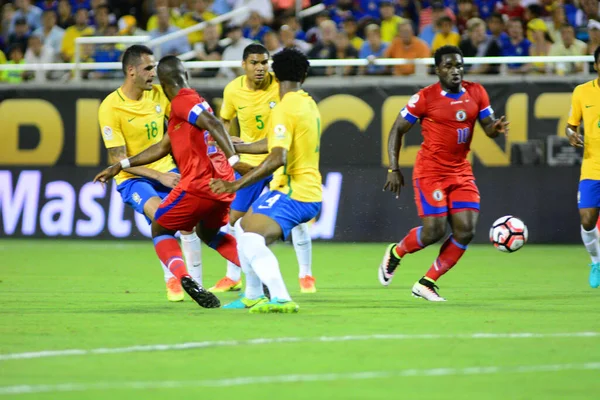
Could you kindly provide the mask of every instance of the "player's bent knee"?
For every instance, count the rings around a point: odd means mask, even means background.
[[[236,222],[242,218],[246,213],[234,210],[231,210],[229,214],[229,224],[232,226],[234,226]]]
[[[580,218],[582,227],[587,231],[593,230],[596,226],[598,219],[598,211],[595,209],[580,209]]]
[[[427,229],[424,227],[421,233],[420,239],[423,245],[426,246],[433,244],[439,241],[444,237],[445,233],[445,226],[441,225],[434,225]]]

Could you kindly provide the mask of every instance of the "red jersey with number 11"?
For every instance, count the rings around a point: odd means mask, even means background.
[[[413,124],[420,120],[424,140],[418,153],[412,179],[436,176],[473,176],[471,164],[466,160],[469,150],[476,121],[487,117],[493,113],[487,93],[481,84],[463,81],[461,93],[449,93],[443,90],[439,82],[422,89],[410,99],[406,107],[402,109],[401,114],[405,119]]]
[[[198,95],[197,91],[190,89],[181,89],[171,102],[171,112],[168,125],[168,132],[171,142],[173,156],[181,173],[181,179],[178,186],[184,191],[200,197],[224,201],[232,201],[235,194],[216,194],[211,191],[209,184],[212,178],[234,181],[234,173],[224,153],[217,146],[207,145],[213,140],[208,131],[199,129],[195,124],[200,114],[204,112],[213,114],[213,110],[205,99]]]

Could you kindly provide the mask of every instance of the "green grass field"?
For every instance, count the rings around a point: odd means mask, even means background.
[[[439,281],[446,303],[430,303],[410,297],[410,286],[424,273],[437,254],[437,246],[406,258],[390,288],[381,287],[375,275],[385,244],[314,244],[314,271],[319,292],[308,295],[299,294],[294,248],[281,244],[274,248],[292,296],[302,307],[298,315],[251,315],[244,311],[201,309],[187,297],[184,303],[167,303],[161,273],[150,242],[23,241],[5,240],[0,241],[0,398],[71,399],[162,399],[173,398],[241,399],[595,399],[600,389],[600,289],[590,289],[587,283],[587,255],[581,246],[528,246],[515,254],[502,254],[489,245],[471,247],[456,268]],[[205,286],[213,284],[224,272],[224,263],[213,250],[203,249]],[[233,300],[237,294],[220,295],[222,302]],[[54,350],[58,353],[35,353],[26,358],[22,353]],[[163,344],[168,346],[131,347]]]

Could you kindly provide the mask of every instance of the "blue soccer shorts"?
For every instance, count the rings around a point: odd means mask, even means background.
[[[284,241],[288,238],[293,228],[302,223],[308,222],[317,216],[321,209],[321,202],[303,202],[291,199],[290,197],[278,191],[268,191],[252,204],[253,213],[262,214],[267,216],[275,221],[282,229]]]
[[[585,179],[580,181],[579,185],[578,194],[578,209],[593,208],[600,208],[600,180],[595,180]]]
[[[272,175],[268,177],[236,192],[236,195],[231,205],[231,209],[235,211],[246,213],[254,202],[260,197],[263,192],[269,185],[272,179]],[[235,178],[236,180],[241,178],[241,175],[235,172]]]
[[[152,221],[144,214],[144,205],[151,197],[158,197],[162,200],[167,197],[172,189],[161,184],[159,181],[144,177],[127,179],[117,186],[117,190],[120,194],[124,203],[130,206],[137,212],[145,216],[149,225]],[[177,168],[168,172],[179,173]]]

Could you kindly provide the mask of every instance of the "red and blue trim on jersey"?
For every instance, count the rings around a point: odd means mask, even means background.
[[[197,104],[192,107],[189,112],[188,115],[187,119],[190,124],[195,125],[198,118],[202,112],[208,112],[212,114],[213,114],[213,111],[207,101],[203,101],[203,102]]]

